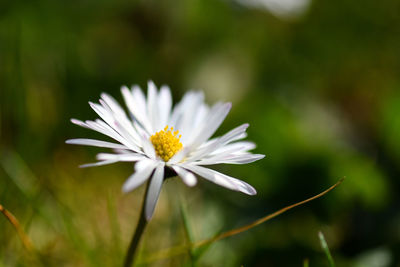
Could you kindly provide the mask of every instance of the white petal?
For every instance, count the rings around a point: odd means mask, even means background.
[[[90,129],[96,131],[112,138],[116,140],[130,149],[134,148],[122,137],[114,130],[109,126],[107,124],[100,120],[98,120],[95,122],[89,120],[85,122],[75,119],[71,119],[71,122],[82,127]]]
[[[214,154],[214,152],[218,150],[223,148],[224,145],[242,136],[248,127],[248,124],[244,124],[235,128],[224,135],[218,138],[216,138],[212,139],[200,146],[197,150],[190,154],[190,155],[187,159],[188,162],[192,162],[203,158],[209,155],[210,154]],[[249,145],[245,145],[243,146],[247,146]]]
[[[72,118],[70,121],[72,122],[72,123],[85,128],[91,129],[87,124],[80,120]]]
[[[103,121],[99,119],[96,119],[96,121],[92,121],[88,120],[85,122],[90,128],[101,133],[110,137],[118,141],[122,144],[129,148],[131,148],[131,146],[129,142],[116,131]]]
[[[138,133],[139,137],[142,136],[146,137],[147,138],[151,138],[149,137],[153,134],[149,134],[149,132],[145,129],[143,127],[139,122],[135,121],[134,120],[133,125],[134,127]]]
[[[217,149],[211,152],[210,155],[214,156],[215,155],[221,155],[229,153],[235,153],[252,150],[253,149],[256,147],[255,143],[248,141],[241,141],[239,142],[231,143]]]
[[[129,110],[134,120],[140,123],[140,124],[149,134],[150,130],[150,124],[147,116],[146,105],[146,101],[142,91],[141,91],[139,87],[135,86],[134,86],[131,91],[126,87],[122,87],[121,90],[125,103]]]
[[[182,149],[171,158],[168,162],[170,164],[175,164],[179,162],[184,159],[184,158],[187,154],[188,153],[188,149],[186,148],[184,148]]]
[[[137,162],[134,166],[135,171],[138,172],[143,170],[144,169],[151,163],[153,163],[155,167],[158,164],[152,160],[151,159],[149,163],[149,161],[147,158],[146,160],[142,160]]]
[[[79,166],[80,168],[93,167],[105,165],[115,163],[119,161],[117,160],[104,160],[106,161],[101,161],[93,163],[84,164]]]
[[[89,102],[89,104],[94,111],[109,125],[113,128],[115,127],[114,123],[115,121],[111,113],[107,111],[104,107],[100,105],[95,103]]]
[[[183,104],[181,111],[181,115],[177,124],[176,128],[181,131],[182,135],[181,141],[185,144],[192,138],[192,134],[197,130],[196,124],[195,126],[196,119],[199,113],[199,109],[202,105],[204,100],[204,95],[199,92],[191,92],[186,99],[187,99]]]
[[[220,141],[222,145],[238,140],[240,140],[237,138],[241,138],[249,126],[248,122],[233,129],[227,133],[222,136]]]
[[[104,128],[110,128],[121,136],[122,136],[118,128],[116,127],[115,120],[112,114],[102,106],[98,104],[90,102],[89,103],[91,107],[100,117],[107,125],[108,126],[100,125]],[[102,121],[97,119],[96,122],[96,123],[100,124],[99,121]],[[85,122],[89,125],[90,120]]]
[[[197,179],[194,174],[188,171],[181,167],[176,165],[172,165],[172,167],[175,171],[181,178],[182,180],[186,185],[191,187],[196,185],[197,183]]]
[[[197,147],[210,138],[215,132],[221,124],[229,112],[231,108],[231,103],[227,103],[223,104],[217,104],[210,110],[209,115],[206,119],[206,122],[204,123],[202,128],[193,139],[193,144],[191,144],[191,148],[193,149]]]
[[[157,99],[158,99],[157,90],[156,86],[155,85],[152,81],[149,81],[148,84],[147,106],[147,112],[150,122],[152,129],[151,127],[151,132],[155,132],[159,129],[157,129],[158,125],[158,115],[159,115]]]
[[[140,139],[134,128],[133,128],[131,123],[124,113],[118,112],[120,113],[114,113],[106,103],[102,100],[100,100],[101,105],[89,102],[90,105],[95,112],[113,129],[122,137],[133,146],[137,148],[140,144]]]
[[[102,93],[101,96],[101,97],[112,111],[117,114],[126,115],[125,112],[120,105],[113,97],[106,93]]]
[[[135,189],[145,182],[148,179],[155,168],[157,163],[151,160],[142,160],[144,161],[139,161],[136,165],[140,164],[141,166],[140,168],[136,169],[135,173],[130,176],[123,185],[122,190],[125,193],[131,191]]]
[[[147,111],[146,97],[140,87],[135,85],[131,87],[131,91],[134,101],[135,99],[134,105],[135,103],[136,107],[140,112],[144,119],[146,124],[150,127],[150,122],[149,117]]]
[[[154,147],[149,139],[144,136],[142,136],[142,141],[144,153],[150,158],[152,159],[156,159],[156,155]]]
[[[125,148],[126,149],[113,149],[113,151],[117,154],[131,154],[132,152],[132,151]],[[139,154],[137,153],[135,152],[135,154]]]
[[[186,160],[188,162],[193,162],[200,159],[205,157],[209,154],[214,151],[214,149],[218,148],[218,139],[213,139],[215,140],[211,140],[204,146],[202,146],[198,148],[193,152],[189,154]]]
[[[181,117],[184,116],[186,110],[195,103],[199,100],[201,101],[199,102],[203,102],[204,96],[202,92],[198,92],[188,91],[183,97],[175,106],[172,111],[170,123],[171,125],[178,126],[178,122],[181,121]]]
[[[192,157],[199,161],[205,160],[209,160],[230,157],[238,155],[242,155],[243,153],[247,153],[248,150],[253,149],[255,148],[255,144],[251,142],[245,142],[241,141],[243,142],[238,142],[226,145],[215,150],[208,154],[201,157]],[[193,159],[192,158],[187,161],[193,161]],[[218,145],[215,146],[218,147]]]
[[[127,137],[120,132],[118,132],[110,127],[110,126],[103,121],[97,118],[95,122],[90,121],[86,121],[87,124],[98,131],[113,138],[118,141],[129,149],[131,150],[139,153],[142,149],[134,143],[131,139],[125,138]]]
[[[204,96],[202,92],[192,92],[192,91],[185,94],[182,100],[177,104],[173,110],[170,120],[169,125],[180,131],[182,135],[181,141],[183,145],[186,145],[187,141],[192,138],[192,133],[198,130],[197,123],[197,118],[203,114],[205,109],[201,108],[206,105],[202,102],[204,101]]]
[[[114,160],[128,162],[132,162],[142,160],[146,158],[146,157],[137,153],[130,153],[118,154],[104,153],[100,153],[95,157],[99,160]]]
[[[222,146],[226,146],[225,145],[238,140],[245,138],[247,135],[245,131],[246,131],[249,125],[249,124],[245,123],[233,129],[227,133],[220,137],[215,138],[211,139],[204,143],[199,147],[199,150],[202,150],[211,145],[214,151]]]
[[[70,139],[65,141],[67,144],[84,145],[91,146],[108,148],[119,149],[126,149],[128,148],[123,145],[114,143],[103,141],[91,139]]]
[[[237,179],[207,168],[190,164],[186,164],[181,167],[183,167],[193,172],[214,183],[232,190],[239,191],[245,193],[249,195],[256,195],[256,190],[252,186],[242,181]]]
[[[138,135],[132,125],[132,123],[127,116],[125,112],[114,98],[109,95],[105,93],[102,93],[101,96],[104,100],[100,99],[100,102],[105,109],[110,113],[113,115],[114,120],[120,124],[122,126],[118,129],[123,128],[129,137],[132,137],[137,146],[140,139]]]
[[[159,122],[158,126],[156,130],[161,129],[167,125],[168,124],[168,120],[170,116],[172,104],[172,99],[170,90],[168,86],[162,86],[160,90],[158,98],[159,116]]]
[[[243,153],[239,153],[241,154],[234,154],[218,156],[197,161],[196,161],[191,164],[198,165],[205,165],[224,164],[245,164],[253,162],[261,159],[265,157],[265,155],[259,154]]]
[[[157,167],[151,179],[147,194],[146,202],[145,207],[145,216],[148,222],[150,220],[154,212],[156,204],[160,194],[164,177],[164,164],[160,163]]]
[[[193,126],[196,130],[205,120],[205,119],[209,113],[210,109],[206,104],[202,102],[198,108],[197,107],[196,115],[193,122]]]
[[[145,112],[146,108],[146,98],[143,92],[139,86],[135,85],[131,87],[131,91],[133,98],[134,96],[135,102],[135,103],[142,112]]]
[[[243,153],[243,155],[238,155],[231,159],[232,160],[222,161],[224,162],[234,164],[246,164],[254,162],[264,158],[266,156],[262,154],[255,154],[247,153]]]

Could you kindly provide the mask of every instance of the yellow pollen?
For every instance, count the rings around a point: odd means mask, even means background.
[[[170,160],[182,147],[182,143],[180,141],[181,135],[178,135],[179,131],[177,130],[173,132],[173,128],[172,126],[169,130],[168,124],[164,129],[156,133],[150,137],[150,141],[151,141],[155,149],[157,156],[158,156],[166,162]]]

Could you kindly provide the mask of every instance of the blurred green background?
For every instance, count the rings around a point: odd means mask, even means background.
[[[135,228],[144,187],[125,195],[121,193],[121,186],[132,171],[132,163],[121,163],[97,168],[81,169],[77,165],[95,161],[94,155],[102,149],[71,146],[64,143],[66,139],[81,137],[104,137],[71,124],[69,118],[92,119],[97,117],[86,102],[98,100],[101,92],[108,92],[121,102],[120,85],[139,84],[143,89],[151,78],[157,85],[169,84],[176,103],[189,88],[205,90],[207,102],[211,104],[218,100],[233,102],[233,108],[217,134],[222,133],[244,122],[250,123],[249,138],[258,144],[255,152],[266,154],[266,158],[256,163],[240,166],[217,166],[218,170],[247,181],[257,189],[258,195],[251,197],[218,187],[203,180],[194,188],[186,188],[178,178],[165,183],[156,211],[142,242],[142,260],[149,253],[187,242],[180,210],[184,207],[195,241],[210,237],[219,232],[241,226],[287,205],[317,194],[345,175],[347,179],[341,186],[321,199],[300,207],[242,234],[212,244],[197,262],[197,266],[301,266],[305,258],[310,259],[310,266],[329,266],[319,243],[317,232],[323,230],[337,266],[400,266],[400,2],[391,0],[377,1],[272,0],[110,1],[103,0],[67,1],[0,1],[0,203],[17,217],[41,254],[44,266],[120,266],[131,235]],[[0,266],[34,266],[11,225],[0,216]],[[147,266],[193,266],[188,253],[152,263]]]

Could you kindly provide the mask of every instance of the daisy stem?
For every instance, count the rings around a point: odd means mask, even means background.
[[[149,183],[148,181],[146,188],[146,190],[144,196],[141,210],[140,217],[138,221],[137,226],[129,246],[126,256],[125,255],[124,267],[129,267],[133,266],[135,259],[135,254],[139,244],[141,238],[143,234],[148,222],[145,217],[145,205],[149,187]]]

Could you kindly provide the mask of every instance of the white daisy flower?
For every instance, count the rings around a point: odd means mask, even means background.
[[[196,175],[204,178],[218,185],[250,195],[255,195],[256,191],[252,186],[242,181],[203,166],[226,163],[231,164],[245,164],[261,159],[265,156],[248,152],[255,148],[255,144],[247,141],[238,141],[247,137],[246,130],[249,125],[245,124],[237,127],[220,137],[211,138],[226,117],[231,108],[231,103],[217,103],[210,107],[204,103],[204,96],[202,92],[189,91],[173,109],[170,87],[162,86],[159,91],[151,80],[148,84],[147,99],[138,85],[130,89],[124,86],[121,90],[126,105],[129,111],[129,118],[121,106],[110,95],[103,93],[98,104],[89,102],[90,106],[101,118],[94,121],[89,120],[84,122],[76,119],[71,119],[72,123],[94,130],[110,137],[119,143],[89,139],[76,139],[66,140],[68,144],[84,145],[114,149],[114,153],[101,153],[97,155],[98,162],[82,165],[82,167],[97,166],[119,162],[136,162],[133,174],[127,179],[122,188],[124,192],[131,191],[143,184],[146,180],[150,179],[147,197],[145,205],[145,214],[147,221],[151,218],[162,187],[163,180],[167,177],[166,172],[172,172],[180,177],[187,186],[194,186],[197,182]]]

